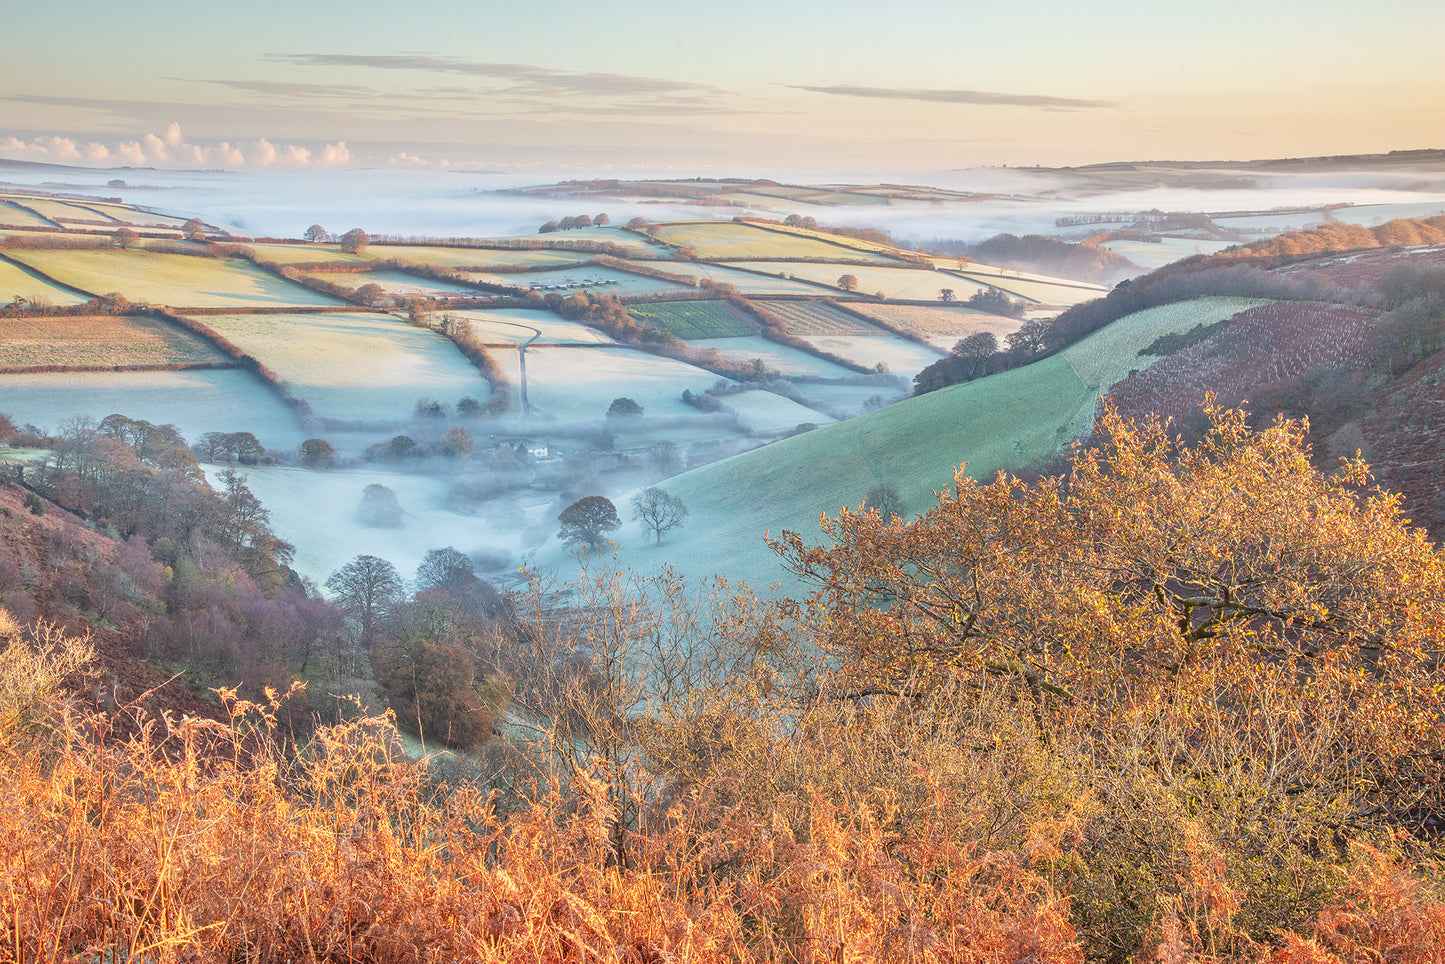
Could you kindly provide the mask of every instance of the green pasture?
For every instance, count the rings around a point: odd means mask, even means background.
[[[255,251],[260,260],[285,265],[311,263],[368,261],[377,259],[370,248],[363,253],[352,253],[344,252],[335,244],[319,243],[275,244],[271,243],[246,243],[244,246]]]
[[[628,307],[629,313],[635,318],[671,332],[677,337],[687,341],[698,339],[738,337],[752,335],[752,329],[736,312],[723,303],[704,301],[677,301],[634,305]]]
[[[339,301],[273,275],[244,261],[109,248],[82,250],[17,250],[8,252],[10,256],[62,282],[99,296],[117,291],[133,302],[196,307],[233,307],[339,305]]]
[[[109,222],[105,216],[81,206],[80,202],[68,203],[57,199],[25,196],[27,197],[16,197],[15,200],[45,217],[59,221],[74,221]]]
[[[0,304],[9,304],[18,296],[28,301],[36,298],[55,306],[64,306],[84,303],[87,298],[29,273],[23,269],[5,261],[0,261]]]
[[[50,226],[50,222],[32,211],[25,209],[23,199],[10,200],[0,197],[0,226],[20,228]]]

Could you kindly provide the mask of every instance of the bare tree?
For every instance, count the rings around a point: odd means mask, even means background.
[[[663,533],[681,524],[689,511],[680,499],[656,487],[649,487],[633,497],[631,501],[634,519],[641,521],[645,527],[653,531],[659,544]]]

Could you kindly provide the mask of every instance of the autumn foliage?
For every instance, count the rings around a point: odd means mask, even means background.
[[[862,508],[825,521],[824,543],[787,533],[774,542],[787,564],[817,587],[807,599],[773,602],[720,582],[700,597],[665,577],[642,586],[595,572],[571,589],[565,613],[535,590],[481,643],[512,700],[506,734],[469,762],[401,758],[389,719],[361,716],[290,746],[275,701],[248,704],[222,691],[229,722],[143,718],[116,735],[129,707],[94,710],[33,690],[0,735],[0,947],[26,961],[98,960],[106,949],[153,960],[252,961],[1183,961],[1287,964],[1438,960],[1445,932],[1436,840],[1440,820],[1445,560],[1354,461],[1329,476],[1311,466],[1300,425],[1282,421],[1256,432],[1241,413],[1208,406],[1205,440],[1186,448],[1158,423],[1132,424],[1106,411],[1097,449],[1077,452],[1066,475],[1038,482],[957,480],[934,509],[910,524]],[[11,667],[68,653],[10,625],[0,679],[56,678]]]

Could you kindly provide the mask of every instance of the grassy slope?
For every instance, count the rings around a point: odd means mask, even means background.
[[[951,486],[955,470],[964,462],[971,477],[987,478],[1050,453],[1084,432],[1091,423],[1098,395],[1133,368],[1144,367],[1150,361],[1136,352],[1166,331],[1184,331],[1199,323],[1228,317],[1254,301],[1213,298],[1141,312],[1119,320],[1063,354],[1018,369],[897,403],[881,411],[824,428],[685,473],[661,486],[684,501],[691,511],[684,526],[667,534],[661,546],[651,546],[651,537],[631,525],[616,533],[622,564],[643,569],[670,561],[695,579],[718,572],[761,586],[783,581],[785,588],[796,588],[761,540],[764,530],[816,533],[820,513],[835,513],[840,505],[859,505],[872,485],[894,481],[911,513],[926,511],[935,501],[933,493]],[[564,568],[569,558],[552,542],[536,553],[534,565]],[[625,498],[614,498],[624,519],[630,515]],[[1070,359],[1077,358],[1084,378]]]

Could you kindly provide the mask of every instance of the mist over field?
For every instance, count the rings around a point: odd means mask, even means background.
[[[783,199],[770,209],[592,198],[561,198],[503,193],[572,179],[603,178],[687,180],[698,172],[538,170],[519,172],[407,169],[220,171],[0,167],[0,184],[121,197],[125,202],[187,216],[196,215],[248,236],[297,237],[315,222],[336,233],[358,226],[372,234],[446,238],[533,235],[543,222],[581,213],[607,213],[615,224],[639,215],[648,219],[774,217],[792,210]],[[797,203],[797,211],[833,225],[880,228],[913,245],[944,237],[976,243],[996,234],[1058,233],[1057,218],[1088,213],[1157,210],[1201,213],[1352,204],[1368,219],[1427,215],[1445,211],[1445,185],[1415,172],[1336,169],[1295,173],[1226,172],[1207,187],[1166,184],[1125,188],[1091,183],[1051,170],[1020,168],[977,168],[928,172],[907,171],[709,172],[712,177],[770,178],[790,184],[917,184],[979,193],[988,197],[955,203],[895,201],[867,207]],[[1336,213],[1341,220],[1353,220],[1348,209]]]

